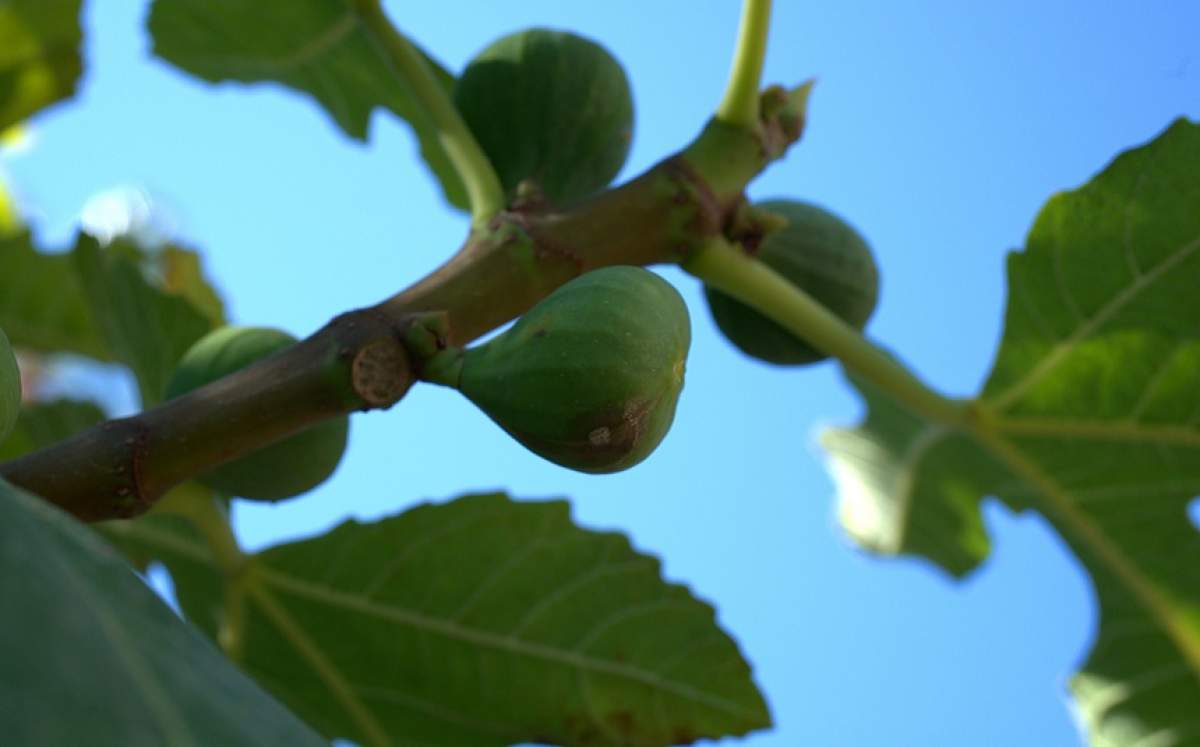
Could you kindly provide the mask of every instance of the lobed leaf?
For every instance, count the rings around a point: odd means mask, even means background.
[[[155,0],[147,23],[158,57],[208,82],[276,82],[313,97],[349,137],[366,141],[371,113],[377,108],[388,110],[411,125],[424,159],[439,181],[447,200],[456,207],[467,208],[466,192],[438,138],[437,130],[406,81],[394,70],[382,48],[362,24],[352,5],[344,0]],[[455,78],[426,54],[426,61],[449,96]]]
[[[6,271],[0,282],[0,328],[5,329],[15,347],[48,354],[64,352],[83,355],[101,361],[119,361],[129,366],[138,380],[144,406],[160,402],[167,381],[178,359],[195,340],[223,321],[223,305],[201,270],[199,255],[174,244],[148,252],[121,238],[103,249],[93,237],[80,234],[73,249],[65,253],[37,252],[29,232],[22,231],[0,239],[0,266]]]
[[[856,429],[831,431],[825,437],[850,531],[873,550],[922,554],[955,573],[965,573],[987,555],[987,541],[978,514],[979,499],[991,493],[1016,508],[1034,507],[1053,523],[1090,572],[1100,603],[1100,628],[1090,657],[1072,683],[1090,739],[1097,745],[1194,744],[1200,737],[1200,533],[1187,517],[1187,507],[1200,490],[1200,294],[1200,125],[1179,119],[1151,143],[1121,155],[1085,187],[1053,197],[1038,216],[1024,250],[1009,257],[1010,292],[1003,341],[979,405],[975,439],[922,421],[859,383],[870,408],[868,419]]]
[[[840,523],[856,542],[868,550],[882,554],[909,554],[925,557],[957,577],[974,569],[989,553],[990,545],[979,509],[980,497],[992,494],[1009,479],[1008,471],[967,435],[915,415],[866,381],[849,377],[868,405],[868,415],[859,427],[830,429],[821,434],[821,442],[829,453],[829,465],[838,489]]]
[[[624,535],[583,530],[571,522],[566,502],[517,503],[500,494],[467,496],[442,505],[423,505],[376,523],[346,522],[320,537],[271,548],[256,556],[245,574],[235,628],[227,634],[241,666],[326,735],[370,743],[486,746],[532,742],[574,745],[677,744],[750,732],[770,725],[767,709],[734,642],[717,626],[712,608],[680,586],[663,582],[658,561],[633,550]],[[191,573],[211,559],[205,546],[143,524],[114,523],[109,529],[125,547],[138,546],[164,560],[172,571],[191,563]]]
[[[48,504],[0,481],[0,593],[7,610],[0,642],[0,729],[13,744],[122,744],[320,745],[322,740],[232,666],[206,641],[179,619],[130,571],[127,565],[90,531]]]

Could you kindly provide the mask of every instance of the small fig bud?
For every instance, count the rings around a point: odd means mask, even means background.
[[[11,432],[16,422],[20,407],[22,396],[21,380],[16,358],[9,341],[3,330],[0,330],[0,442],[4,441]]]
[[[307,492],[326,480],[336,468],[346,447],[350,419],[343,417],[321,423],[221,466],[199,477],[199,481],[226,494],[254,500],[279,500]],[[198,341],[185,353],[168,383],[166,398],[173,398],[230,374],[295,343],[295,338],[285,332],[271,328],[227,326],[213,331]]]
[[[757,252],[757,258],[809,294],[848,324],[861,331],[877,304],[879,281],[877,268],[869,246],[853,227],[831,212],[810,203],[780,200],[758,203],[756,208],[776,213],[787,219],[787,226],[766,235]],[[747,355],[778,365],[799,365],[817,362],[827,357],[781,326],[750,307],[710,287],[705,287],[705,294],[714,320],[725,336]]]
[[[567,283],[541,301],[507,331],[486,344],[464,351],[448,351],[431,360],[430,370],[441,372],[437,378],[456,387],[524,446],[556,464],[583,472],[606,473],[624,470],[642,461],[658,446],[671,425],[682,386],[691,328],[686,307],[676,289],[656,275],[641,268],[620,266],[591,271]]]
[[[628,80],[619,62],[599,44],[575,34],[536,28],[503,36],[476,56],[458,78],[453,101],[494,166],[510,199],[540,192],[553,203],[566,204],[583,198],[607,186],[623,166],[632,142],[633,104]]]

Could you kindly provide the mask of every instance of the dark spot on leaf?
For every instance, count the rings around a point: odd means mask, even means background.
[[[632,712],[627,710],[613,712],[607,715],[606,719],[607,723],[611,725],[614,730],[623,735],[633,737],[636,733],[636,720]]]

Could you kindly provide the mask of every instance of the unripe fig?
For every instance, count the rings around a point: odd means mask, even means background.
[[[682,384],[691,334],[687,308],[675,288],[656,275],[641,268],[621,266],[591,271],[563,285],[531,309],[513,327],[487,343],[471,349],[446,351],[430,360],[426,378],[454,386],[528,449],[561,466],[589,473],[617,472],[641,462],[658,446],[671,425]]]
[[[768,234],[757,251],[757,258],[809,294],[848,324],[861,331],[877,304],[879,281],[877,268],[869,246],[856,230],[833,213],[810,203],[779,200],[760,203],[755,207],[783,216],[788,222],[781,230]],[[799,365],[817,362],[827,357],[780,325],[732,297],[706,286],[705,293],[714,320],[725,336],[747,355],[778,365]]]
[[[4,332],[0,329],[0,442],[4,441],[11,432],[16,422],[20,407],[22,394],[20,375],[15,356],[8,339]]]
[[[278,500],[307,492],[327,479],[336,468],[346,447],[349,419],[342,417],[321,423],[217,468],[201,476],[199,481],[220,492],[252,500]],[[226,326],[213,331],[199,340],[185,353],[168,384],[166,395],[169,400],[241,369],[294,343],[296,339],[285,332],[271,328]]]
[[[607,186],[623,166],[630,148],[633,123],[633,104],[628,80],[619,62],[597,43],[574,34],[537,28],[503,36],[476,56],[457,80],[453,101],[494,166],[510,199],[524,180],[531,180],[552,203],[563,204],[579,200]]]

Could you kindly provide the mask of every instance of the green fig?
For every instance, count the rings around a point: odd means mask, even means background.
[[[633,103],[628,79],[620,63],[599,44],[575,34],[536,28],[502,37],[473,58],[457,81],[454,91],[454,102],[496,170],[510,199],[525,180],[529,180],[553,203],[566,205],[605,188],[622,168],[630,148],[633,123]]]
[[[447,350],[434,356],[426,368],[426,378],[455,387],[525,447],[558,465],[583,472],[606,473],[624,470],[644,460],[661,442],[672,422],[682,386],[691,328],[686,307],[676,289],[653,273],[637,267],[618,266],[591,271],[561,286],[526,313],[513,327],[487,343],[467,350]]]
[[[20,408],[22,393],[20,374],[15,356],[8,339],[4,332],[0,329],[0,442],[4,441],[14,428]]]
[[[768,235],[757,250],[757,258],[809,294],[848,324],[861,331],[872,314],[877,302],[879,283],[878,271],[869,246],[854,228],[833,213],[810,203],[778,200],[759,203],[756,207],[787,218],[787,226]],[[777,365],[799,365],[817,362],[827,357],[780,325],[732,297],[706,286],[705,293],[714,321],[726,337],[747,355]]]
[[[279,500],[307,492],[326,480],[334,471],[340,461],[346,446],[349,424],[348,416],[321,423],[217,468],[201,476],[199,481],[220,492],[252,500]],[[226,326],[209,333],[194,344],[181,359],[168,384],[166,395],[169,400],[239,370],[296,342],[295,338],[285,332],[270,328]]]

